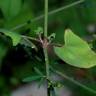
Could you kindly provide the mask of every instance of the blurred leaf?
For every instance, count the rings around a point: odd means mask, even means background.
[[[34,18],[34,16],[32,10],[30,9],[29,5],[26,3],[23,4],[22,9],[20,12],[17,16],[15,16],[16,17],[10,20],[9,20],[5,22],[5,26],[4,27],[8,29],[17,30],[18,28],[16,27],[21,26],[23,24],[27,23],[27,21],[29,21],[30,19]],[[33,25],[29,24],[25,26],[25,27],[29,28],[31,26],[31,28],[34,28],[32,26],[34,26],[34,24],[32,24]],[[22,29],[23,31],[25,31],[25,28],[23,27],[19,29]],[[29,26],[29,25],[31,25]]]
[[[22,2],[22,0],[1,0],[0,5],[2,11],[6,19],[10,19],[16,16],[17,14],[18,16],[19,11],[20,13]]]
[[[2,29],[0,29],[0,32],[4,33],[5,35],[10,37],[11,38],[13,42],[13,46],[15,46],[19,43],[21,39],[21,35],[18,34],[14,32],[9,31]]]
[[[95,52],[96,52],[96,40],[95,38],[92,42],[92,47]]]
[[[43,33],[43,28],[42,27],[38,27],[35,31],[36,34],[39,35]]]
[[[35,72],[39,74],[38,75],[44,76],[43,75],[43,74],[38,68],[34,67]]]
[[[57,55],[58,56],[63,60],[69,64],[76,67],[85,68],[90,68],[96,65],[96,55],[91,49],[88,44],[76,35],[74,33],[73,34],[71,30],[66,30],[65,33],[65,45],[61,47],[54,47],[55,52]]]
[[[42,76],[30,76],[32,77],[28,77],[23,80],[23,82],[31,82],[42,78]]]
[[[83,21],[84,22],[87,24],[94,23],[96,22],[96,11],[95,13],[96,9],[96,0],[84,0],[86,1],[82,4],[78,6],[79,14],[81,19],[82,17]],[[80,16],[80,14],[81,14],[81,15]]]
[[[52,41],[55,37],[56,34],[54,33],[52,33],[48,38],[49,41]]]

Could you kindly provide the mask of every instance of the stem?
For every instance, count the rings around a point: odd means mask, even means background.
[[[53,10],[48,13],[49,17],[51,15],[53,15],[59,12],[69,8],[77,5],[84,2],[86,0],[79,0],[81,1],[76,1],[72,3],[65,6],[60,7],[60,8]],[[13,31],[23,27],[27,25],[29,23],[26,22],[21,24],[17,26],[16,26],[11,29]],[[44,14],[41,15],[33,19],[30,20],[29,19],[30,23],[40,20],[44,18]]]
[[[45,37],[45,40],[44,40],[45,42],[44,42],[45,44],[44,44],[45,45],[44,47],[45,63],[46,63],[46,75],[48,80],[49,79],[49,60],[48,60],[48,52],[47,52],[47,46],[46,46],[47,40],[46,39],[47,38],[47,33],[48,33],[48,0],[45,0],[44,37]],[[46,46],[46,47],[45,46]]]
[[[94,94],[96,94],[96,90],[93,89],[86,86],[75,80],[71,77],[70,77],[63,73],[59,71],[55,70],[51,67],[51,70],[64,78],[69,81],[77,85],[90,92]]]
[[[48,53],[46,48],[44,48],[45,61],[46,67],[46,75],[48,81],[49,79],[49,64]]]
[[[45,9],[44,7],[45,11],[44,22],[44,40],[43,47],[45,58],[46,71],[47,83],[47,95],[50,96],[50,91],[48,87],[49,81],[49,62],[47,48],[47,41],[46,37],[47,39],[48,29],[48,0],[45,0]]]
[[[38,39],[33,37],[22,35],[20,36],[23,38],[27,38],[27,39],[35,41],[40,43],[42,42]]]
[[[48,32],[48,0],[45,0],[45,11],[44,24],[44,36],[47,37],[47,32],[48,34],[47,30]]]

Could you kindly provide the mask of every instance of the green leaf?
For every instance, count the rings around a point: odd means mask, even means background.
[[[21,10],[22,0],[1,0],[0,2],[0,6],[3,13],[6,19],[11,19],[19,14],[20,10]]]
[[[86,42],[76,35],[70,30],[69,29],[65,31],[65,37],[64,35],[65,39],[65,45],[61,47],[54,47],[55,52],[59,58],[60,58],[67,63],[73,66],[81,68],[90,68],[95,66],[96,64],[96,55],[91,49],[87,43],[88,42]]]
[[[2,29],[0,29],[0,32],[4,33],[7,37],[8,36],[12,39],[13,45],[14,46],[16,46],[21,40],[21,35],[14,32],[9,31]]]
[[[20,25],[21,25],[26,22],[27,23],[27,21],[32,20],[30,19],[34,18],[34,15],[29,5],[26,3],[28,1],[24,2],[23,6],[22,4],[22,9],[18,15],[16,16],[14,16],[16,17],[10,20],[6,20],[8,21],[4,22],[4,28],[9,29],[16,30],[22,33],[23,32],[25,32],[26,28],[28,29],[29,28],[33,30],[34,30],[35,25],[37,28],[36,23],[37,22],[29,24],[28,23],[25,27],[21,28],[22,27],[18,28],[19,26]],[[34,33],[32,30],[31,33]]]
[[[52,33],[48,38],[49,41],[52,41],[55,37],[56,34],[54,33]]]
[[[43,76],[43,74],[38,68],[34,67],[35,72],[39,75]]]
[[[38,35],[42,34],[43,32],[43,28],[41,27],[39,27],[35,30],[33,31]]]
[[[23,82],[31,82],[42,78],[44,76],[30,76],[32,77],[28,77],[24,79],[23,78]]]

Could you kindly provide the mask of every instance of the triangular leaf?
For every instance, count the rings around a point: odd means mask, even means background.
[[[57,55],[59,57],[66,62],[71,65],[76,67],[83,68],[90,68],[96,65],[96,55],[91,49],[87,43],[88,42],[86,42],[76,35],[70,30],[69,29],[65,31],[65,37],[64,35],[65,41],[65,45],[61,47],[54,47],[55,52]]]
[[[13,45],[14,46],[15,46],[19,43],[21,39],[21,35],[14,32],[9,31],[2,29],[0,29],[0,32],[4,33],[5,35],[10,37],[12,39]]]

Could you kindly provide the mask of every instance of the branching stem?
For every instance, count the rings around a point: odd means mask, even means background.
[[[45,58],[46,71],[47,83],[47,95],[50,96],[50,91],[48,87],[49,81],[49,62],[47,49],[48,44],[47,46],[48,42],[47,38],[48,30],[48,0],[45,0],[45,8],[43,9],[45,9],[44,22],[44,36],[43,47]]]
[[[53,10],[48,13],[49,16],[53,15],[64,10],[72,7],[84,2],[86,0],[79,0],[78,2],[78,0],[74,2],[65,6],[63,6],[57,9]],[[14,31],[21,28],[26,26],[28,23],[26,22],[24,23],[23,23],[19,25],[12,28],[11,30]],[[30,20],[29,19],[30,23],[37,21],[38,21],[44,18],[44,14],[41,15],[36,17],[36,18]]]
[[[51,66],[51,70],[62,77],[71,82],[77,85],[78,86],[79,86],[84,89],[94,94],[96,94],[96,90],[93,89],[86,86],[87,85],[82,84],[79,82],[75,80],[71,77],[70,77],[63,73],[57,70],[54,70]]]

